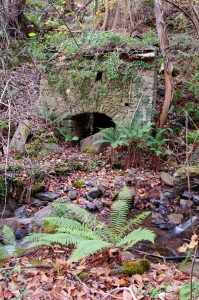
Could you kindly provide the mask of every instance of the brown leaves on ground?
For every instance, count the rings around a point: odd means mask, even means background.
[[[86,261],[71,265],[67,261],[65,251],[61,253],[55,253],[53,259],[52,251],[47,252],[43,251],[46,256],[40,258],[40,264],[37,265],[35,257],[39,257],[42,252],[35,252],[32,258],[24,257],[12,260],[0,269],[0,299],[4,300],[17,299],[30,300],[34,299],[63,300],[92,300],[96,299],[105,300],[119,299],[130,300],[152,300],[154,294],[161,300],[178,300],[181,285],[189,280],[189,276],[182,274],[173,264],[152,264],[151,270],[147,274],[139,275],[135,275],[128,277],[122,274],[118,275],[110,275],[111,266],[106,263],[100,266],[87,269]],[[35,260],[35,268],[31,263]]]

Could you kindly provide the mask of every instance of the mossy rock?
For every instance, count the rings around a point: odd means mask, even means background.
[[[145,259],[141,260],[131,260],[124,263],[120,268],[112,270],[111,273],[114,274],[125,274],[129,276],[136,275],[134,274],[139,274],[141,275],[147,272],[150,268],[150,263],[148,260],[144,260]]]
[[[69,173],[69,169],[67,165],[63,166],[61,166],[55,167],[54,172],[54,174],[60,176],[61,175],[65,175]]]
[[[78,276],[79,279],[82,280],[87,279],[89,275],[89,273],[84,271],[82,271]]]
[[[85,169],[85,166],[80,162],[76,160],[67,160],[67,165],[68,163],[69,168],[75,171],[83,170],[82,171]]]
[[[83,187],[85,185],[83,180],[76,180],[73,182],[73,186],[78,189]]]
[[[24,188],[25,184],[23,179],[19,178],[14,178],[16,179],[13,179],[12,183],[14,187],[20,188]]]
[[[45,188],[43,184],[43,183],[38,182],[37,184],[36,182],[32,188],[32,195],[33,195],[40,192],[44,190]]]
[[[89,148],[86,148],[83,152],[83,153],[95,155],[96,153],[93,149]]]

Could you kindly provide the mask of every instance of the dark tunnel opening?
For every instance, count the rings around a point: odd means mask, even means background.
[[[80,139],[85,138],[96,133],[100,131],[101,128],[106,128],[115,127],[113,120],[105,114],[95,112],[97,113],[84,113],[76,115],[71,118],[71,129],[73,134],[79,136]]]

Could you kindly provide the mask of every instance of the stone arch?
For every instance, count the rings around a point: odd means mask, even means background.
[[[87,113],[82,113],[74,115],[64,122],[67,126],[67,127],[71,128],[72,133],[80,137],[80,139],[85,138],[98,132],[102,128],[108,128],[113,127],[115,126],[113,121],[110,117],[103,113],[95,112],[85,112]]]

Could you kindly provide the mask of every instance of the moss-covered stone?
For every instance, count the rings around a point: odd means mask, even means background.
[[[143,274],[149,270],[150,268],[150,262],[148,260],[144,260],[144,259],[142,260],[133,260],[126,262],[122,265],[122,273],[127,274],[125,275],[131,276],[135,274]]]
[[[86,279],[89,275],[89,273],[84,271],[82,271],[78,276],[79,279],[82,280]]]
[[[73,186],[78,189],[83,187],[84,185],[84,181],[82,180],[76,180],[73,182]]]
[[[67,165],[63,166],[65,165],[61,166],[55,167],[54,171],[55,175],[59,175],[57,176],[61,175],[65,175],[69,173],[69,169]]]
[[[39,183],[35,183],[32,189],[32,195],[33,195],[40,192],[44,190],[45,188],[43,184],[44,183],[37,182]]]
[[[145,273],[146,272],[150,269],[150,262],[147,260],[143,259],[139,260],[139,259],[137,260],[130,260],[126,262],[124,262],[122,266],[116,269],[111,270],[111,274],[125,274],[129,276],[135,275],[136,274],[140,274],[140,275]]]

